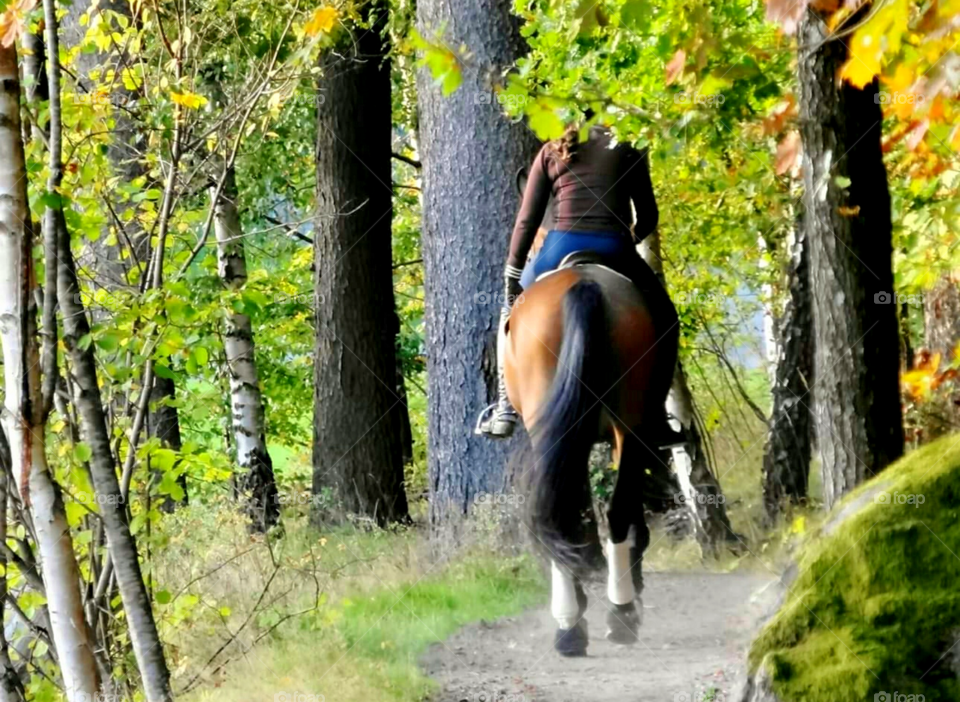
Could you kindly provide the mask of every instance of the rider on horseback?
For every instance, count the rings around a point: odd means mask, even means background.
[[[514,300],[539,277],[557,268],[568,255],[581,251],[595,252],[633,282],[643,293],[659,337],[672,330],[678,321],[675,309],[655,274],[637,253],[636,244],[656,229],[659,217],[646,155],[626,144],[616,143],[608,130],[602,127],[592,127],[587,142],[579,143],[577,127],[571,127],[560,140],[545,144],[533,162],[512,236],[505,272],[505,295],[498,340],[499,400],[481,413],[476,432],[496,438],[505,438],[513,434],[518,417],[507,396],[502,363],[506,321]],[[527,257],[552,195],[554,224],[536,257],[527,262]],[[665,411],[660,426],[652,427],[650,435],[660,447],[683,444],[683,436],[669,428]],[[631,201],[636,212],[636,222],[631,233]]]

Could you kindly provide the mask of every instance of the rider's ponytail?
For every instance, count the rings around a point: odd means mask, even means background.
[[[579,144],[579,127],[575,124],[571,124],[566,129],[562,137],[553,142],[553,148],[564,163],[569,163],[576,151]]]

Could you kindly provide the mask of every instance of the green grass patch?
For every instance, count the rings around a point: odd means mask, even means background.
[[[394,693],[390,700],[418,700],[430,690],[429,681],[419,672],[418,660],[430,644],[443,640],[465,624],[483,619],[493,619],[518,613],[543,601],[546,593],[546,582],[539,568],[530,557],[508,558],[483,556],[472,557],[450,564],[440,572],[413,583],[400,583],[365,596],[340,600],[342,617],[337,620],[336,629],[350,655],[376,663],[389,686],[384,692]]]
[[[411,530],[362,532],[334,530],[325,533],[324,560],[339,574],[326,590],[323,607],[284,625],[241,660],[232,664],[215,690],[208,686],[190,698],[196,700],[269,700],[281,693],[321,696],[339,702],[381,701],[416,702],[425,699],[433,689],[433,682],[419,671],[419,659],[431,644],[444,640],[464,624],[516,614],[545,600],[548,584],[537,561],[532,556],[502,556],[481,547],[437,566],[421,560],[423,535]],[[310,540],[306,532],[285,538]]]
[[[958,435],[931,444],[905,457],[846,498],[837,509],[852,514],[830,532],[831,520],[809,538],[797,557],[799,573],[778,613],[766,626],[751,648],[750,664],[752,671],[762,664],[772,676],[774,689],[783,701],[828,702],[871,699],[879,692],[919,695],[927,702],[960,699],[960,685],[950,649],[960,636],[960,454]]]

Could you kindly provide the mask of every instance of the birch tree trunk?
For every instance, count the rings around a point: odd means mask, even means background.
[[[46,463],[44,413],[40,382],[39,354],[33,293],[35,286],[32,253],[32,235],[27,201],[25,165],[20,120],[20,91],[15,47],[0,47],[0,226],[0,336],[3,344],[5,387],[4,427],[10,446],[13,474],[24,505],[32,514],[53,638],[59,656],[67,700],[91,699],[99,691],[99,679],[81,600],[80,577],[60,491],[53,479]]]
[[[227,314],[226,323],[225,353],[229,372],[234,444],[240,474],[237,483],[244,509],[255,529],[262,532],[277,523],[279,518],[279,500],[271,458],[267,450],[264,405],[259,383],[251,321],[248,315],[232,311]],[[227,174],[219,199],[211,204],[215,209],[215,227],[219,274],[225,287],[234,291],[242,289],[247,279],[243,234],[236,202],[237,190],[232,167]],[[216,187],[211,189],[211,197],[216,197]]]
[[[899,379],[899,339],[892,267],[891,204],[881,145],[883,114],[878,99],[878,80],[860,90],[836,78],[849,55],[845,42],[829,40],[825,16],[811,7],[800,24],[799,45],[817,48],[802,52],[798,64],[800,89],[800,131],[803,143],[804,229],[809,244],[815,345],[817,439],[822,461],[824,501],[828,508],[862,481],[874,475],[902,455],[904,446]],[[851,25],[870,10],[871,3],[865,3],[850,20]]]
[[[5,617],[0,613],[0,702],[22,702],[26,699],[23,683],[9,655],[9,645],[7,637]],[[0,544],[6,544],[7,532],[9,477],[13,471],[9,445],[4,431],[0,429]],[[7,592],[7,562],[6,551],[0,549],[0,608],[0,612],[5,613],[7,609],[6,602]]]
[[[172,699],[167,666],[152,611],[150,599],[141,572],[137,547],[129,525],[129,517],[117,475],[97,375],[93,344],[80,343],[91,331],[80,297],[80,289],[68,231],[62,213],[57,219],[57,289],[63,317],[63,339],[69,358],[75,407],[80,418],[81,434],[91,451],[90,472],[107,538],[107,544],[129,628],[132,645],[148,702],[165,702]],[[57,186],[62,176],[60,89],[59,60],[47,60],[47,73],[50,96],[50,183]],[[59,57],[59,39],[55,0],[43,0],[48,52],[49,57]]]

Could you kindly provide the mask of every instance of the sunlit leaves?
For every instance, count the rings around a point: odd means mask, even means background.
[[[792,131],[786,135],[777,147],[776,162],[775,167],[777,175],[783,175],[798,168],[799,164],[799,159],[802,147],[800,135],[797,131]]]
[[[0,17],[0,43],[5,47],[10,47],[26,29],[26,17],[36,4],[36,0],[15,0],[5,7]]]
[[[909,12],[907,0],[891,0],[880,4],[873,17],[856,31],[849,45],[850,57],[841,71],[841,77],[861,89],[881,73],[883,54],[895,55],[900,49],[902,35],[907,29]]]
[[[453,51],[438,41],[434,42],[428,41],[415,31],[411,34],[411,40],[414,46],[421,54],[420,65],[428,67],[434,82],[441,86],[442,94],[449,97],[462,83],[462,71],[459,58]]]
[[[206,97],[187,91],[181,93],[171,92],[170,95],[172,101],[176,104],[195,110],[200,108],[208,102]]]
[[[309,20],[304,27],[304,31],[306,35],[313,37],[323,34],[329,34],[334,27],[339,16],[339,12],[335,7],[329,6],[322,6],[314,11]]]
[[[671,85],[676,83],[682,74],[686,63],[686,52],[679,48],[665,67],[665,85]]]

